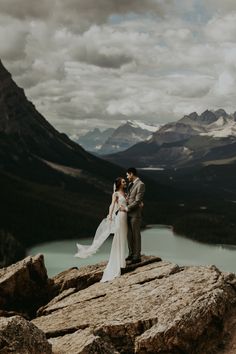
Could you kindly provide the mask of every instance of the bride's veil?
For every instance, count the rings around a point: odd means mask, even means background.
[[[114,210],[112,217],[112,221],[107,218],[103,219],[101,223],[99,225],[96,231],[93,241],[91,245],[84,245],[77,243],[77,252],[74,257],[85,258],[86,258],[96,253],[97,251],[109,236],[109,235],[114,233],[115,231],[115,212]],[[114,183],[113,188],[113,192],[115,192],[116,186]]]

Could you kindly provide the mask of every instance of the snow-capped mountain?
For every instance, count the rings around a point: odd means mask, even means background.
[[[107,154],[114,153],[125,150],[139,142],[145,141],[151,138],[153,133],[157,131],[159,127],[149,124],[137,121],[132,121],[128,120],[128,121],[124,123],[116,129],[110,137],[105,141],[100,150],[99,153],[104,155]]]
[[[117,128],[109,128],[103,131],[97,128],[96,128],[82,136],[72,135],[70,138],[81,145],[85,150],[101,155],[105,155],[107,154],[114,153],[125,150],[139,142],[145,141],[151,138],[153,133],[157,131],[160,125],[156,125],[156,126],[142,122],[129,120],[124,122]]]
[[[236,137],[236,122],[234,116],[229,116],[227,117],[219,117],[218,120],[209,125],[208,130],[207,132],[201,133],[201,135],[205,135],[217,138],[220,138],[234,136]]]
[[[112,135],[115,130],[114,128],[109,128],[103,131],[97,128],[92,129],[94,130],[88,132],[84,135],[80,136],[76,135],[72,135],[70,138],[79,144],[86,150],[92,152],[99,153],[100,150],[105,141]]]
[[[109,160],[125,166],[130,165],[137,164],[141,167],[177,167],[202,163],[206,164],[220,163],[224,163],[236,160],[236,113],[232,114],[227,113],[222,109],[215,111],[207,110],[199,115],[195,112],[185,116],[176,122],[169,123],[160,127],[152,136],[149,140],[135,145],[127,150],[118,154],[109,156]]]
[[[217,110],[212,112],[208,110],[204,112],[199,116],[195,112],[188,116],[186,116],[179,121],[186,124],[190,126],[195,130],[199,132],[200,135],[204,135],[219,138],[234,136],[236,136],[236,117],[235,113],[233,114],[228,114],[222,109]]]

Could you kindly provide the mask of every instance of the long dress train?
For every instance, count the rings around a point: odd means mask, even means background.
[[[125,267],[125,256],[127,241],[127,234],[128,230],[127,219],[127,213],[120,211],[116,214],[116,212],[121,205],[125,206],[127,205],[125,197],[119,192],[115,192],[116,202],[109,208],[114,210],[112,210],[112,221],[107,218],[102,220],[96,231],[92,244],[88,246],[86,245],[77,244],[78,251],[75,255],[76,257],[85,258],[97,252],[97,251],[109,236],[112,233],[114,233],[109,259],[106,267],[103,274],[101,281],[102,282],[108,281],[113,279],[121,274],[121,268]]]

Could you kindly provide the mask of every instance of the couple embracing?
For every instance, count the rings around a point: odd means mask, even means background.
[[[141,262],[141,234],[140,232],[142,216],[143,200],[145,189],[145,184],[139,179],[136,168],[130,167],[126,173],[127,179],[129,183],[127,187],[125,178],[119,177],[115,180],[114,187],[114,191],[112,197],[112,202],[109,208],[109,216],[101,222],[97,229],[93,242],[90,246],[78,244],[77,245],[78,250],[75,257],[85,258],[95,253],[112,232],[114,234],[108,263],[104,271],[101,282],[110,281],[121,274],[121,268],[125,268],[127,264],[133,264]],[[128,257],[125,258],[127,243],[129,251]]]

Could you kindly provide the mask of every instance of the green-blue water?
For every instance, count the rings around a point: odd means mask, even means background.
[[[165,226],[154,226],[142,232],[142,253],[148,255],[153,255],[160,256],[163,260],[167,260],[180,265],[216,265],[220,270],[234,272],[236,273],[236,246],[222,245],[209,245],[193,241],[184,237],[174,235],[171,229]],[[52,276],[64,270],[74,266],[79,267],[83,265],[96,263],[108,259],[112,240],[111,236],[101,247],[97,253],[91,257],[84,259],[75,258],[74,255],[76,252],[76,241],[72,240],[51,242],[38,245],[27,251],[29,255],[34,255],[38,253],[43,253],[45,258],[45,263],[48,271],[48,275]],[[82,239],[78,240],[79,243],[88,244],[92,243],[92,238],[88,239]]]

